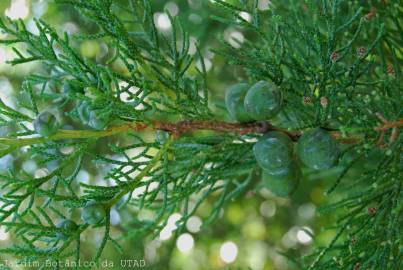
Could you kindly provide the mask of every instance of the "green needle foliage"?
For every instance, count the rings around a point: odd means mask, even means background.
[[[44,166],[52,164],[50,171],[34,175],[13,168],[1,175],[0,222],[16,237],[13,245],[0,251],[14,255],[24,261],[73,259],[78,262],[81,257],[80,235],[95,228],[103,228],[103,238],[93,259],[98,260],[107,243],[124,252],[119,244],[126,239],[158,235],[173,212],[181,211],[182,217],[177,223],[177,232],[182,231],[187,220],[211,194],[219,194],[204,226],[215,221],[224,206],[249,190],[259,187],[260,170],[253,153],[253,146],[266,130],[278,130],[286,133],[296,142],[303,131],[319,127],[327,131],[343,145],[340,161],[341,172],[327,193],[335,203],[323,207],[322,211],[336,213],[339,219],[328,227],[338,231],[332,241],[302,258],[293,260],[303,269],[400,269],[402,260],[401,245],[403,157],[401,65],[403,61],[402,10],[398,0],[374,1],[322,0],[300,1],[294,0],[272,1],[268,10],[259,10],[257,0],[211,1],[215,12],[211,17],[223,24],[238,28],[245,32],[245,40],[222,41],[213,51],[224,59],[241,76],[240,81],[253,85],[260,80],[273,83],[281,90],[283,101],[281,112],[267,123],[256,122],[237,124],[222,122],[222,113],[212,109],[206,67],[200,50],[191,55],[189,35],[179,17],[169,17],[172,28],[169,34],[161,32],[155,27],[150,0],[126,0],[124,4],[109,0],[57,0],[58,3],[72,6],[97,27],[97,34],[77,36],[59,32],[42,20],[35,20],[39,35],[29,32],[23,21],[0,19],[0,30],[8,35],[0,43],[13,47],[16,57],[8,63],[15,66],[35,61],[42,64],[41,70],[25,78],[19,90],[26,99],[17,111],[0,101],[0,125],[7,130],[7,135],[0,139],[0,156],[11,154],[22,159],[33,159]],[[77,52],[77,45],[84,40],[102,40],[115,52],[102,62],[84,58]],[[61,125],[59,130],[45,138],[37,135],[31,124],[44,110],[51,111]],[[135,208],[131,224],[126,224],[118,240],[111,235],[110,213],[111,209]],[[96,172],[105,180],[102,185],[84,183],[77,174],[83,167]],[[348,178],[350,170],[376,152],[378,158],[359,176]],[[80,219],[76,212],[90,204],[96,204],[89,222]],[[157,132],[157,141],[151,141],[140,135],[142,131]],[[151,212],[149,220],[138,219],[136,215],[143,211]],[[61,226],[65,220],[75,222],[73,226]],[[145,191],[139,196],[131,196],[139,188]],[[241,11],[250,14],[250,20],[243,17]],[[113,68],[116,63],[121,63],[124,69]],[[100,209],[106,213],[94,213]]]

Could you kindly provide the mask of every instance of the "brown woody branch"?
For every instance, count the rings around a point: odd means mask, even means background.
[[[392,128],[393,130],[393,128],[397,128],[403,126],[403,119],[401,120],[391,122],[387,122],[382,125],[378,127],[374,128],[374,130],[379,131],[385,131]]]
[[[263,122],[241,123],[231,123],[220,121],[209,121],[187,120],[176,122],[154,122],[148,125],[143,123],[132,125],[132,129],[139,131],[150,128],[155,129],[164,130],[171,133],[177,137],[185,133],[200,130],[210,130],[220,132],[229,132],[239,134],[241,135],[253,133],[265,133],[271,131],[280,131],[285,133],[291,137],[295,142],[302,135],[302,131],[291,131],[279,128],[274,126],[268,122],[262,121]],[[374,128],[375,131],[379,132],[382,138],[385,131],[392,129],[392,133],[391,140],[395,139],[397,134],[397,129],[401,126],[403,126],[403,119],[401,120],[390,122],[386,121],[386,119],[382,119],[383,125]],[[362,139],[359,136],[355,136],[344,138],[341,133],[335,130],[329,130],[331,136],[342,143],[349,144],[356,143]]]
[[[111,127],[105,130],[100,131],[90,130],[60,130],[55,134],[49,137],[15,138],[0,138],[0,143],[7,148],[0,150],[0,157],[13,151],[21,147],[51,141],[70,139],[98,138],[112,136],[118,134],[124,133],[130,130],[140,131],[147,130],[165,130],[172,133],[176,138],[184,133],[199,130],[210,130],[222,132],[236,133],[242,135],[252,133],[265,133],[271,131],[280,131],[289,135],[296,142],[303,132],[299,131],[291,131],[276,127],[267,122],[239,123],[231,123],[219,121],[192,121],[188,120],[174,123],[163,122],[143,123],[128,123],[123,125]],[[386,131],[392,129],[389,139],[389,144],[394,142],[398,136],[398,128],[403,127],[403,119],[396,121],[389,122],[380,115],[379,118],[383,124],[373,129],[379,133],[378,146],[383,147],[383,142]],[[362,137],[358,135],[346,137],[344,137],[338,130],[328,130],[331,136],[340,142],[347,144],[353,144],[362,141]]]
[[[381,149],[389,144],[391,144],[397,139],[398,135],[398,128],[402,126],[403,126],[403,119],[396,121],[389,122],[388,120],[384,118],[382,114],[378,113],[376,113],[377,118],[384,124],[373,129],[380,133],[377,144]],[[388,142],[387,144],[384,143],[385,133],[387,130],[392,129],[392,131],[389,137]]]
[[[285,133],[289,135],[293,140],[297,140],[297,138],[302,134],[299,132],[293,132],[275,127],[267,122],[240,123],[231,123],[219,121],[199,121],[186,120],[175,123],[157,122],[153,122],[153,127],[156,129],[164,130],[172,133],[176,136],[180,136],[182,134],[187,132],[191,132],[197,130],[209,130],[221,132],[229,132],[236,133],[242,135],[252,133],[265,133],[269,131],[280,131]]]
[[[130,129],[137,131],[142,131],[147,129],[162,130],[172,133],[176,136],[180,136],[184,133],[191,132],[199,130],[210,130],[220,132],[229,132],[238,134],[243,135],[253,133],[265,133],[271,131],[280,131],[285,133],[290,136],[293,140],[297,140],[302,133],[298,131],[290,131],[283,129],[275,127],[268,122],[237,123],[230,123],[222,121],[208,121],[186,120],[176,122],[160,122],[156,121],[151,124],[139,123],[130,124]]]

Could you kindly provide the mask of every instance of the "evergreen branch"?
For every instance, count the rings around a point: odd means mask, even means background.
[[[141,173],[135,177],[132,181],[125,186],[124,186],[123,190],[119,193],[107,204],[107,208],[109,208],[116,204],[116,203],[128,193],[132,192],[137,186],[140,181],[153,169],[162,158],[165,153],[173,142],[173,137],[171,136],[166,142],[157,154],[147,165],[144,169],[142,169]]]
[[[0,157],[24,147],[17,155],[33,159],[38,164],[52,170],[49,174],[38,178],[23,170],[9,169],[8,174],[1,175],[0,222],[13,232],[18,243],[3,251],[26,259],[49,258],[55,261],[71,256],[80,261],[80,235],[89,228],[106,226],[102,242],[94,257],[99,260],[107,243],[119,246],[110,236],[110,216],[91,226],[87,219],[75,230],[65,230],[54,225],[57,219],[67,219],[63,212],[86,206],[89,201],[109,211],[113,207],[133,211],[151,210],[155,215],[151,220],[139,220],[133,215],[130,225],[121,227],[127,237],[153,232],[156,236],[167,224],[167,217],[180,210],[182,217],[177,223],[177,233],[181,233],[187,221],[210,195],[217,195],[204,225],[216,219],[225,205],[244,193],[257,179],[262,185],[261,170],[252,149],[257,138],[270,131],[280,131],[296,141],[309,129],[320,127],[340,143],[351,144],[340,159],[341,173],[327,192],[343,191],[341,200],[328,207],[326,211],[339,213],[336,235],[325,248],[307,257],[309,269],[363,268],[398,269],[400,227],[395,225],[401,220],[402,125],[400,70],[401,58],[400,17],[388,9],[398,1],[381,2],[379,17],[374,9],[362,18],[365,4],[347,0],[293,1],[277,2],[269,12],[258,10],[258,1],[212,1],[223,12],[213,16],[217,21],[235,26],[243,38],[225,37],[221,47],[211,50],[226,63],[237,66],[236,78],[250,84],[259,80],[273,81],[280,90],[284,100],[281,112],[270,122],[233,123],[222,121],[224,115],[214,115],[209,107],[217,97],[210,94],[210,74],[202,52],[205,48],[197,44],[195,54],[190,52],[190,34],[185,31],[180,18],[169,15],[170,31],[161,32],[155,24],[151,0],[129,0],[129,7],[110,0],[57,0],[73,6],[97,26],[98,33],[77,36],[73,41],[102,39],[113,53],[106,61],[85,59],[75,48],[69,35],[59,36],[56,30],[41,20],[34,20],[39,34],[30,33],[22,20],[0,19],[0,28],[7,36],[0,43],[14,47],[15,58],[7,62],[13,65],[39,61],[50,75],[31,75],[24,81],[22,88],[20,108],[14,109],[0,101],[0,126],[6,130],[7,138],[0,138]],[[72,118],[75,130],[60,130],[48,137],[38,137],[28,124],[34,122],[30,115],[38,115],[50,103],[66,117]],[[102,165],[98,172],[105,179],[106,185],[81,182],[79,171],[89,166],[87,160]],[[346,176],[365,170],[356,165],[366,160],[371,150],[379,150],[381,156],[376,165],[352,181],[342,181]],[[138,132],[155,131],[156,141],[145,141]],[[346,234],[356,237],[358,242],[353,248],[348,241],[342,242]],[[89,123],[108,115],[107,123],[101,127]],[[57,233],[65,233],[66,239],[54,239]],[[76,242],[74,252],[68,250],[72,242]]]
[[[105,221],[105,229],[103,238],[100,246],[94,258],[95,261],[99,260],[106,245],[108,241],[108,240],[112,239],[110,237],[110,214],[108,211]]]
[[[137,123],[131,123],[113,127],[101,131],[87,130],[60,130],[54,135],[47,137],[21,138],[0,138],[0,144],[9,147],[3,153],[9,153],[21,147],[30,145],[39,144],[51,141],[55,141],[71,139],[85,139],[106,137],[129,132],[130,131],[157,130],[163,130],[168,131],[178,136],[188,132],[193,132],[199,130],[210,130],[220,132],[227,132],[242,135],[253,133],[265,133],[269,131],[280,131],[285,133],[295,140],[302,134],[301,131],[291,131],[273,126],[268,122],[242,123],[233,123],[214,121],[204,121],[184,120],[176,123],[162,122],[155,121],[151,124]],[[345,137],[342,133],[332,130],[331,134],[334,138],[344,143],[356,143],[360,140],[360,136]],[[377,131],[383,131],[392,128],[401,127],[403,120],[388,123],[380,127],[373,128]]]
[[[187,121],[186,120],[175,123],[154,122],[153,125],[154,128],[171,132],[176,135],[180,135],[184,133],[199,130],[209,130],[223,132],[228,132],[242,135],[250,133],[265,133],[271,130],[279,130],[267,122],[245,123],[247,124],[237,123],[232,123],[213,121],[193,121],[191,120]],[[292,137],[298,136],[297,134],[286,131],[284,131]]]

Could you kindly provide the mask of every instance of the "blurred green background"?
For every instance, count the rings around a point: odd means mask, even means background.
[[[180,214],[173,214],[169,219],[168,225],[156,239],[148,237],[141,242],[137,239],[122,242],[126,254],[119,254],[113,247],[108,245],[103,257],[115,262],[113,269],[125,269],[120,264],[120,259],[129,259],[146,260],[146,266],[142,269],[207,269],[244,269],[263,270],[276,269],[283,270],[300,268],[279,253],[287,252],[296,258],[313,250],[313,235],[317,244],[326,245],[335,231],[329,230],[321,232],[323,226],[331,224],[332,215],[318,215],[318,206],[326,203],[327,198],[323,195],[326,188],[331,185],[340,168],[331,171],[319,172],[304,172],[304,179],[297,193],[290,198],[276,198],[266,190],[251,190],[226,207],[216,221],[211,225],[204,227],[204,221],[216,198],[212,197],[204,203],[195,216],[190,219],[186,225],[186,231],[174,233],[175,223]],[[209,48],[219,47],[218,35],[231,42],[234,37],[241,41],[248,36],[242,29],[224,25],[212,20],[209,16],[215,12],[209,0],[152,1],[155,14],[154,18],[157,26],[161,31],[170,31],[170,23],[165,11],[181,17],[189,33],[194,46],[197,40],[201,46],[209,76],[209,89],[212,95],[212,102],[220,110],[226,87],[238,80],[240,70],[227,64],[223,59],[210,52]],[[49,0],[0,0],[0,13],[14,19],[23,19],[31,31],[36,32],[34,18],[40,18],[52,25],[61,33],[65,31],[71,34],[96,33],[97,29],[93,24],[81,16],[71,7],[58,5]],[[35,63],[14,67],[6,64],[7,60],[13,58],[13,50],[0,46],[0,98],[10,106],[17,108],[19,99],[19,88],[25,76],[35,71],[39,67]],[[83,41],[76,48],[84,56],[102,62],[104,57],[111,52],[107,45],[101,41]],[[100,243],[103,234],[94,231],[83,239],[83,256],[89,259],[92,253],[91,247]],[[114,210],[112,214],[112,233],[117,236],[123,228],[120,223],[131,218],[130,213],[121,213]],[[41,168],[32,160],[24,160],[20,167],[30,173],[40,173]],[[0,246],[7,246],[13,241],[12,236],[0,228]],[[100,180],[97,175],[92,175],[91,171],[81,170],[80,178],[93,183]],[[6,156],[0,160],[0,170],[5,170],[17,162],[10,156]],[[261,11],[270,8],[268,0],[259,1]],[[14,260],[10,257],[0,254],[2,260]],[[243,18],[248,18],[249,14],[245,13]]]

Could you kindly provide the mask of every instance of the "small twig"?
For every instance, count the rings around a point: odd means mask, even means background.
[[[403,126],[403,119],[402,119],[395,121],[390,122],[385,118],[384,118],[382,114],[378,113],[376,113],[377,118],[384,124],[382,125],[374,128],[375,131],[380,132],[380,135],[377,144],[380,148],[382,148],[393,143],[397,138],[398,136],[398,128],[402,126]],[[387,130],[392,129],[392,131],[387,144],[383,144],[385,133]]]
[[[185,120],[177,122],[161,122],[141,123],[135,122],[111,127],[105,130],[60,130],[55,134],[49,137],[13,138],[0,138],[0,143],[3,147],[0,152],[0,156],[7,154],[21,147],[51,141],[56,141],[68,139],[80,139],[99,138],[111,136],[127,132],[131,130],[137,131],[154,130],[164,130],[170,132],[175,138],[180,136],[185,133],[200,130],[210,130],[220,132],[225,132],[238,134],[242,135],[254,133],[265,133],[271,131],[279,131],[287,134],[295,142],[302,135],[302,131],[291,131],[273,126],[268,122],[231,123],[220,121],[211,121]],[[381,116],[377,115],[384,124],[373,129],[380,133],[379,141],[383,141],[384,132],[391,128],[393,130],[389,139],[389,143],[393,143],[398,136],[398,128],[403,125],[403,119],[393,122],[389,122]],[[333,130],[329,132],[333,138],[344,144],[353,144],[359,142],[362,138],[356,135],[345,137],[338,131]]]
[[[373,129],[376,131],[383,131],[393,128],[398,128],[402,126],[403,126],[403,119],[400,120],[392,122],[386,122],[384,125],[376,127],[376,128]]]
[[[337,131],[331,131],[330,134],[332,137],[334,139],[343,144],[353,144],[357,143],[363,139],[359,136],[355,136],[343,137],[342,133],[341,133]]]
[[[155,129],[159,129],[167,131],[177,135],[180,135],[187,132],[191,132],[197,130],[211,130],[221,132],[231,132],[236,133],[242,135],[252,133],[265,133],[269,131],[281,131],[287,134],[294,139],[300,136],[300,132],[289,132],[289,131],[274,127],[270,123],[266,122],[240,123],[233,123],[214,121],[199,121],[185,120],[176,123],[154,122],[153,126]]]

